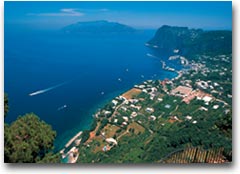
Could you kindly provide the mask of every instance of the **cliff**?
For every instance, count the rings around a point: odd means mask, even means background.
[[[149,45],[160,51],[164,50],[165,51],[172,51],[177,48],[183,55],[202,54],[206,53],[211,54],[211,53],[218,54],[228,54],[232,52],[232,31],[223,30],[209,31],[204,31],[201,29],[190,29],[187,27],[182,27],[170,26],[164,25],[158,29],[155,35],[151,40],[147,42]]]

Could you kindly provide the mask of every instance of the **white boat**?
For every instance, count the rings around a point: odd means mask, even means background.
[[[29,96],[32,96],[40,94],[45,92],[45,90],[40,90],[29,94]]]

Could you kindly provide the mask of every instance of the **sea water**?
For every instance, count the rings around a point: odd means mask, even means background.
[[[10,123],[15,120],[20,115],[32,112],[39,116],[42,120],[51,125],[53,129],[57,131],[57,135],[55,143],[56,150],[60,150],[66,143],[69,139],[82,129],[87,129],[91,123],[93,114],[101,107],[112,99],[120,94],[145,80],[152,79],[162,79],[175,77],[176,73],[163,70],[160,59],[167,61],[167,56],[157,55],[153,48],[146,47],[145,43],[153,37],[155,31],[142,31],[132,35],[98,36],[68,35],[62,34],[56,31],[46,32],[23,32],[5,31],[4,52],[4,91],[8,93],[10,110],[5,120],[6,122]],[[51,89],[35,95],[28,94],[47,89]],[[149,57],[147,54],[151,54],[156,55],[159,59]],[[174,64],[174,68],[179,68],[179,65]]]

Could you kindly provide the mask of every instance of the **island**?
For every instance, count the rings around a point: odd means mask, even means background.
[[[62,158],[62,162],[71,163],[182,163],[228,163],[232,161],[232,47],[231,43],[232,31],[204,31],[200,29],[189,29],[186,27],[181,27],[161,26],[151,40],[146,43],[147,46],[160,53],[163,50],[170,53],[168,61],[179,61],[182,65],[182,70],[176,70],[170,67],[166,67],[164,60],[158,58],[162,63],[165,70],[177,72],[177,76],[172,79],[156,80],[149,79],[133,86],[133,87],[121,95],[117,96],[102,108],[96,112],[91,126],[89,130],[83,130],[74,137],[69,142],[60,152]]]
[[[97,21],[93,21],[79,22],[66,26],[60,30],[65,34],[84,35],[90,35],[94,34],[98,35],[102,35],[106,36],[118,34],[132,34],[136,32],[137,31],[133,28],[129,26],[115,22],[112,22],[104,20],[101,20]]]

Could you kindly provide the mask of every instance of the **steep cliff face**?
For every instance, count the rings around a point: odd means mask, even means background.
[[[187,27],[176,27],[168,26],[164,25],[158,29],[154,37],[149,41],[148,42],[149,45],[154,47],[155,49],[167,51],[173,51],[174,49],[178,49],[181,53],[186,55],[197,54],[202,54],[206,53],[211,54],[211,53],[218,54],[223,53],[223,54],[232,52],[232,32],[223,30],[221,31],[204,31],[201,29],[190,29]]]

